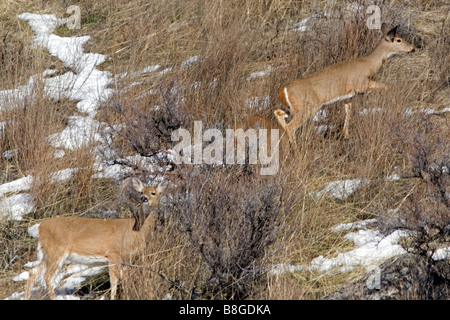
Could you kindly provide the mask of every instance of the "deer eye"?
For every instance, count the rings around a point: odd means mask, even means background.
[[[397,42],[400,43],[401,41],[401,39],[398,39]]]
[[[156,195],[156,192],[152,192],[151,195],[154,196]]]

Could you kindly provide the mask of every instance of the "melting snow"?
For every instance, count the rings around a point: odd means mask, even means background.
[[[351,179],[347,180],[340,180],[334,181],[328,184],[321,190],[313,194],[313,197],[318,198],[325,196],[328,198],[335,198],[340,200],[344,200],[346,199],[362,186],[367,185],[370,181],[367,179]]]
[[[38,79],[43,82],[45,94],[53,98],[67,98],[78,102],[76,106],[79,113],[86,116],[76,115],[69,117],[67,126],[62,132],[51,135],[47,139],[50,145],[55,148],[55,158],[65,157],[65,150],[73,150],[94,142],[105,142],[103,136],[98,133],[103,124],[93,119],[96,114],[100,102],[107,100],[113,91],[107,88],[112,78],[110,72],[97,70],[97,66],[105,61],[107,56],[95,53],[85,53],[82,46],[89,40],[91,36],[71,37],[63,37],[53,34],[57,27],[67,23],[67,19],[60,19],[53,15],[44,15],[29,13],[24,13],[17,16],[22,20],[27,21],[34,32],[33,45],[38,48],[43,48],[60,60],[71,70],[56,76],[57,70],[46,70],[40,74],[31,76],[26,84],[13,89],[5,90],[0,90],[0,111],[24,106],[27,99],[33,99],[34,93],[34,87]],[[0,185],[0,198],[9,194],[13,194],[0,200],[0,211],[2,215],[17,220],[22,219],[22,215],[32,211],[34,207],[30,195],[21,192],[28,191],[31,187],[33,176],[28,176]],[[53,173],[52,181],[61,181],[69,178],[75,169],[68,169]],[[149,66],[141,72],[145,73],[156,71],[160,66]],[[15,153],[12,149],[2,153],[2,157],[11,157]],[[0,131],[5,127],[7,122],[1,122]]]
[[[193,56],[189,58],[181,64],[181,68],[187,68],[189,67],[196,62],[199,61],[199,56]]]
[[[35,207],[33,203],[29,194],[16,194],[0,200],[0,219],[17,220],[22,220],[22,216],[33,211]]]
[[[0,197],[8,193],[15,193],[17,192],[29,190],[31,188],[31,184],[33,180],[32,175],[27,176],[1,185],[0,186]]]
[[[356,248],[347,252],[339,253],[337,257],[331,258],[325,258],[321,255],[313,259],[309,265],[300,265],[280,264],[273,267],[270,274],[276,275],[288,272],[292,272],[304,270],[312,270],[322,272],[346,272],[350,271],[356,266],[370,267],[378,264],[389,258],[406,252],[398,243],[399,240],[407,236],[409,233],[401,230],[397,230],[387,236],[383,236],[378,230],[370,229],[366,229],[366,225],[375,221],[372,219],[368,221],[349,224],[345,224],[339,225],[332,229],[334,232],[344,230],[351,228],[357,228],[357,231],[348,233],[343,237],[355,243]]]

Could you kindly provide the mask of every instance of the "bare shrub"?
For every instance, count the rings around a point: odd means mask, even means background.
[[[179,84],[175,81],[160,84],[161,101],[160,105],[150,105],[140,106],[127,100],[114,100],[104,109],[102,113],[105,120],[109,125],[106,134],[113,132],[110,149],[115,151],[112,153],[104,154],[106,160],[132,167],[134,169],[142,172],[149,171],[144,167],[137,168],[132,162],[125,159],[127,155],[137,154],[143,157],[151,158],[155,165],[165,166],[169,163],[166,157],[155,157],[159,153],[168,150],[172,145],[171,135],[173,131],[181,127],[186,127],[191,120],[191,114],[181,102],[180,89]]]
[[[406,227],[414,232],[413,235],[414,241],[410,244],[414,251],[421,255],[428,255],[430,251],[434,251],[437,244],[450,241],[450,145],[447,134],[450,128],[446,122],[436,116],[422,115],[416,123],[416,130],[409,132],[396,130],[402,147],[399,151],[411,164],[411,177],[417,178],[416,190],[408,199],[408,204],[404,210]]]
[[[195,253],[200,255],[202,261],[208,271],[208,276],[201,288],[203,295],[214,298],[239,299],[251,297],[261,276],[267,271],[268,263],[267,255],[271,251],[270,246],[277,238],[278,233],[283,226],[283,218],[288,209],[282,201],[282,184],[276,179],[264,179],[245,175],[240,168],[231,168],[195,167],[183,178],[182,185],[164,209],[170,213],[171,219],[175,219],[183,232],[187,233],[191,245]]]
[[[437,250],[448,245],[450,238],[450,146],[448,138],[449,123],[440,116],[420,114],[420,115],[394,127],[393,130],[397,136],[395,148],[410,164],[410,173],[403,174],[413,181],[405,184],[405,203],[400,208],[398,213],[385,214],[381,215],[379,221],[381,228],[384,232],[390,232],[394,229],[400,228],[410,231],[408,239],[402,243],[405,250],[416,256],[417,261],[421,263],[423,275],[416,275],[421,279],[417,299],[431,299],[442,293],[433,290],[433,282],[449,283],[448,276],[448,264],[443,264],[433,257]]]
[[[10,268],[17,262],[23,262],[23,257],[27,252],[27,244],[22,242],[23,237],[25,237],[26,233],[26,229],[22,223],[14,221],[0,221],[0,249],[2,253],[0,256],[0,270],[4,271]]]

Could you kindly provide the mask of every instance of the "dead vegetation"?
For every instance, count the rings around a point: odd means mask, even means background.
[[[349,140],[341,139],[344,101],[326,106],[327,117],[319,122],[310,121],[297,131],[299,152],[277,176],[263,180],[253,166],[191,168],[187,166],[172,166],[170,170],[155,173],[124,160],[129,156],[139,155],[147,158],[171,148],[170,133],[178,127],[192,128],[193,121],[202,120],[207,128],[231,128],[245,115],[258,114],[272,118],[273,111],[281,106],[276,97],[280,85],[336,62],[369,53],[380,38],[379,31],[366,28],[367,15],[363,9],[354,14],[344,10],[345,3],[321,1],[183,1],[103,1],[81,0],[72,2],[81,8],[82,28],[76,31],[61,27],[55,33],[65,36],[91,35],[86,51],[106,54],[110,58],[98,68],[118,75],[110,86],[116,91],[95,118],[108,124],[114,137],[108,146],[115,152],[102,155],[107,163],[120,163],[148,181],[163,176],[177,186],[158,210],[159,223],[145,253],[133,263],[120,295],[122,299],[163,299],[168,293],[175,298],[202,298],[315,299],[334,291],[342,284],[363,272],[325,276],[308,272],[272,277],[265,274],[272,263],[306,264],[317,255],[331,256],[351,246],[343,238],[330,233],[328,229],[340,223],[375,217],[379,218],[380,228],[387,232],[397,227],[407,227],[420,233],[411,244],[417,254],[448,243],[448,170],[448,112],[421,120],[422,109],[440,111],[449,106],[449,34],[448,5],[441,1],[394,2],[382,6],[382,21],[399,25],[399,33],[419,50],[413,55],[392,57],[375,77],[388,84],[388,91],[354,96]],[[0,144],[0,184],[29,175],[35,177],[31,191],[37,209],[22,221],[12,224],[6,222],[0,237],[0,275],[20,272],[25,261],[33,259],[34,254],[24,229],[45,217],[60,215],[116,217],[130,215],[117,201],[120,181],[93,178],[96,142],[57,158],[45,138],[64,127],[69,116],[76,113],[73,101],[47,99],[37,80],[33,99],[13,110],[0,110]],[[37,2],[17,1],[1,4],[0,51],[0,90],[11,89],[27,82],[30,76],[51,68],[62,69],[61,63],[44,51],[31,48],[32,30],[16,17],[27,3],[27,11],[66,16],[66,0]],[[331,181],[362,177],[374,181],[345,200],[309,197],[311,192]],[[51,173],[68,168],[83,168],[67,181],[51,183]],[[388,209],[400,208],[410,224],[398,226],[399,216],[386,216]],[[293,25],[311,16],[308,32],[293,31]],[[12,286],[1,280],[0,289],[2,299],[12,292]],[[150,65],[159,65],[158,73],[135,73]],[[397,171],[405,177],[398,182],[383,179]],[[268,71],[264,76],[249,78],[253,72]],[[325,132],[316,130],[321,123],[327,125]],[[160,165],[173,165],[163,157]],[[184,62],[196,55],[197,59],[190,64]],[[367,1],[355,1],[364,8]],[[11,150],[11,157],[2,154]]]

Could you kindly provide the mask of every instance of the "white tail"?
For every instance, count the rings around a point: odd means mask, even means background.
[[[347,60],[329,66],[311,75],[291,82],[282,86],[279,91],[279,99],[285,106],[289,108],[293,116],[291,121],[287,124],[284,117],[276,116],[280,124],[286,131],[292,145],[296,145],[294,136],[295,132],[303,122],[314,115],[322,105],[352,97],[358,92],[369,92],[376,89],[385,89],[387,85],[370,80],[370,78],[376,74],[386,59],[395,54],[404,53],[409,53],[414,51],[414,46],[405,41],[396,34],[396,27],[388,31],[389,27],[384,23],[382,29],[384,36],[374,50],[366,56],[354,59]],[[344,129],[344,136],[348,135],[349,110],[348,106],[346,112],[346,123]],[[287,115],[283,111],[278,109],[275,113]]]
[[[66,261],[89,266],[102,265],[109,265],[109,271],[111,287],[111,299],[115,299],[119,280],[123,275],[123,264],[127,258],[138,253],[144,249],[146,236],[153,230],[154,218],[147,216],[139,231],[133,231],[134,219],[103,219],[72,217],[57,217],[44,220],[39,226],[38,258],[40,263],[30,273],[25,292],[25,299],[29,299],[37,276],[43,275],[50,299],[56,299],[55,289],[57,285],[56,281],[58,272]],[[162,183],[156,187],[145,186],[140,180],[132,178],[134,188],[141,194],[144,200],[145,212],[151,212],[150,208],[157,206],[160,195],[165,190],[165,184]]]

